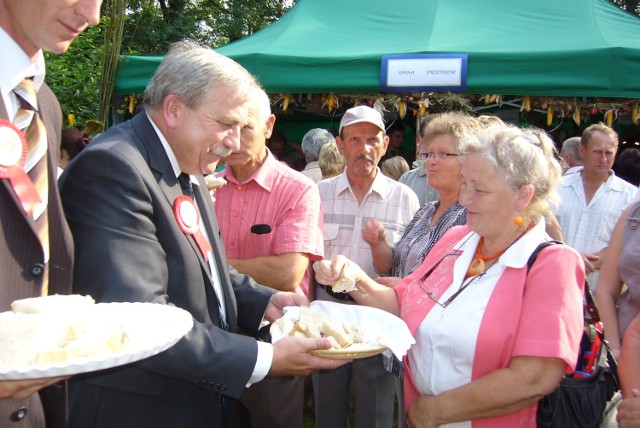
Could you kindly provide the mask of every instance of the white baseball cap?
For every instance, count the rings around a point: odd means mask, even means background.
[[[341,134],[343,128],[350,125],[364,122],[373,124],[385,132],[385,127],[383,119],[380,113],[376,110],[367,106],[362,105],[348,109],[343,116],[340,122],[339,133]]]

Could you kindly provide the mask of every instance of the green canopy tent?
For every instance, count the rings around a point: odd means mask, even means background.
[[[471,94],[539,95],[565,97],[605,97],[640,98],[640,19],[618,8],[606,0],[420,0],[299,0],[292,9],[276,22],[249,37],[221,47],[217,51],[236,60],[257,76],[268,93],[362,93],[379,92],[381,57],[385,54],[449,53],[468,54],[467,92]],[[115,86],[115,93],[123,95],[142,93],[162,57],[121,56]]]

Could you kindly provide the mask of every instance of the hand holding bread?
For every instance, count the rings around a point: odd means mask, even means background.
[[[314,264],[314,269],[316,273],[316,281],[321,284],[331,285],[333,292],[349,292],[357,290],[357,282],[359,278],[363,273],[359,266],[343,256],[339,255],[330,260],[323,260]]]

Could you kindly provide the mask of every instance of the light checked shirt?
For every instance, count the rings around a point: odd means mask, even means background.
[[[638,192],[638,188],[619,178],[611,171],[608,179],[600,186],[587,206],[582,179],[582,173],[577,173],[563,176],[558,192],[561,199],[561,203],[556,216],[562,228],[563,237],[565,242],[581,253],[593,254],[608,246],[611,235],[617,221],[622,213],[632,202]],[[591,289],[595,291],[599,275],[599,270],[586,276]]]
[[[367,220],[376,219],[384,225],[387,231],[386,240],[392,248],[402,235],[406,226],[412,219],[419,207],[418,199],[415,193],[408,187],[385,176],[379,170],[371,187],[360,206],[352,191],[346,172],[318,183],[324,214],[325,233],[324,238],[324,250],[326,259],[331,259],[340,253],[359,265],[370,277],[375,278],[379,276],[374,268],[370,245],[362,237],[362,229]]]

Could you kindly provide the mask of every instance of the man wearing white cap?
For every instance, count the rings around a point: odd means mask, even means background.
[[[417,196],[410,188],[383,175],[377,166],[387,149],[389,142],[382,117],[378,111],[366,106],[357,106],[346,111],[340,123],[339,135],[336,139],[338,149],[346,161],[345,172],[335,177],[321,181],[318,185],[323,206],[325,228],[324,243],[325,258],[330,259],[340,254],[357,263],[368,274],[374,278],[378,276],[373,265],[370,246],[362,237],[362,227],[369,219],[376,219],[384,224],[389,245],[395,244],[419,207]],[[331,428],[346,427],[349,407],[350,381],[355,384],[355,428],[367,428],[374,427],[387,428],[393,426],[394,392],[394,376],[383,369],[381,355],[359,360],[335,370],[320,372],[312,375],[315,399],[316,428]],[[326,300],[346,304],[356,304],[346,293],[333,293],[330,286],[316,285],[316,300]]]

